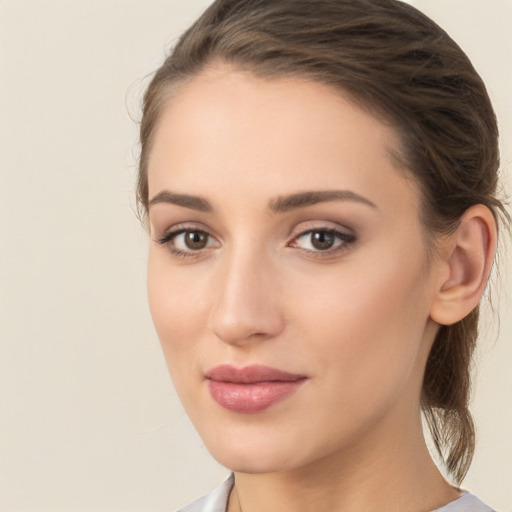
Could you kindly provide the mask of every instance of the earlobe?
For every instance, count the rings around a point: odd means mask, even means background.
[[[496,248],[497,229],[494,217],[489,209],[482,205],[475,205],[465,212],[455,233],[449,237],[441,262],[445,270],[439,283],[430,313],[431,320],[443,325],[450,325],[464,318],[476,307],[485,289],[489,276]]]

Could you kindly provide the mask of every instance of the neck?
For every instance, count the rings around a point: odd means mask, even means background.
[[[356,446],[351,446],[299,469],[265,474],[253,474],[235,473],[235,485],[228,508],[228,512],[260,512],[267,509],[276,512],[291,512],[328,511],[361,512],[371,510],[382,512],[419,512],[438,508],[456,499],[461,494],[445,480],[431,459],[423,437],[420,417],[403,430],[389,429],[386,436],[370,434]],[[385,443],[376,441],[386,439]]]

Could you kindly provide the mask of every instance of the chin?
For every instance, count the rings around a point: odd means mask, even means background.
[[[248,429],[253,431],[231,433],[227,431],[220,433],[201,436],[207,448],[211,454],[220,464],[234,472],[253,474],[275,473],[295,469],[309,462],[308,452],[314,453],[314,449],[308,450],[307,446],[293,435],[280,433],[275,431],[269,432],[265,429],[259,432],[254,429]]]
[[[256,456],[252,453],[229,453],[215,454],[211,452],[213,457],[223,466],[234,472],[249,474],[263,474],[276,473],[291,470],[296,467],[289,458],[276,456],[276,453],[272,456]]]

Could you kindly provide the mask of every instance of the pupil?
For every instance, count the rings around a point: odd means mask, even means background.
[[[190,249],[201,249],[205,247],[207,243],[207,235],[203,233],[197,232],[187,232],[185,239],[186,246]]]
[[[326,250],[332,247],[334,243],[334,237],[331,233],[323,232],[313,232],[312,235],[312,245],[317,249],[322,250]]]

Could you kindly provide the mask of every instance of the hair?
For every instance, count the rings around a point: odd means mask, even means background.
[[[400,148],[395,157],[420,186],[422,198],[422,222],[430,239],[456,229],[461,216],[471,205],[482,204],[488,207],[496,219],[509,216],[497,196],[499,159],[497,122],[484,83],[463,51],[438,25],[414,8],[397,0],[216,0],[182,36],[153,78],[145,93],[140,131],[141,149],[137,193],[140,212],[146,219],[148,207],[148,158],[159,118],[173,92],[208,66],[222,61],[266,79],[288,76],[308,79],[333,87],[376,116],[390,124],[399,136]],[[436,449],[455,481],[461,482],[470,466],[474,450],[475,428],[468,406],[471,388],[471,362],[477,339],[479,310],[477,306],[467,317],[452,325],[440,327],[427,360],[422,388],[421,407]]]

